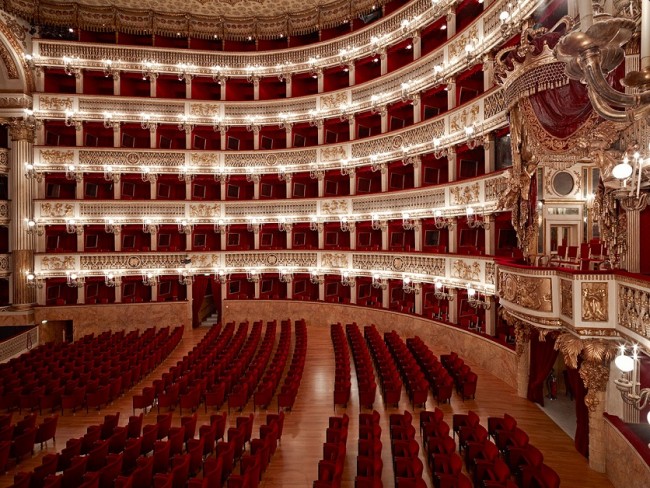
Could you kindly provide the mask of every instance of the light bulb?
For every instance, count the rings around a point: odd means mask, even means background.
[[[615,359],[615,364],[622,372],[626,373],[631,372],[634,368],[634,360],[629,356],[623,354],[619,354]]]
[[[633,171],[633,169],[631,165],[625,161],[622,163],[620,163],[615,166],[612,171],[612,175],[616,178],[620,180],[626,179],[630,177]]]

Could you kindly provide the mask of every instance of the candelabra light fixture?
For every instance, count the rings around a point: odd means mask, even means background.
[[[341,275],[341,279],[340,281],[342,285],[348,287],[352,288],[356,285],[356,281],[354,276],[353,275],[350,271],[344,271]]]
[[[380,93],[378,94],[373,94],[371,97],[371,105],[370,109],[373,114],[380,113],[378,114],[382,115],[387,111],[386,105],[386,101],[387,97],[386,93]]]
[[[435,286],[434,297],[439,300],[454,301],[454,295],[448,292],[448,291],[444,284],[440,281],[436,281]]]
[[[185,234],[188,235],[192,233],[194,225],[191,220],[183,219],[177,219],[178,232],[181,234]]]
[[[341,160],[340,161],[340,169],[341,175],[345,176],[349,176],[355,172],[355,167],[350,165],[350,160],[348,159],[343,159]]]
[[[24,164],[25,170],[25,175],[28,179],[35,180],[38,182],[42,181],[43,174],[41,172],[37,170],[36,165],[35,165],[31,163],[27,162]]]
[[[464,130],[466,139],[466,144],[468,149],[472,150],[479,146],[484,144],[483,138],[481,135],[482,127],[478,124],[475,123],[468,126],[466,126]]]
[[[294,275],[292,271],[288,269],[284,268],[281,268],[278,273],[280,282],[287,283],[288,283],[293,281]]]
[[[413,281],[412,278],[408,277],[409,276],[404,276],[403,279],[402,289],[405,294],[419,294],[420,291],[419,284]]]
[[[221,268],[217,268],[216,270],[215,268],[215,278],[219,280],[219,282],[223,284],[228,282],[230,275],[226,270]]]
[[[78,112],[70,110],[65,110],[65,117],[64,122],[66,127],[73,127],[77,130],[81,130],[82,125],[82,121],[78,119]]]
[[[383,175],[387,170],[387,166],[385,162],[380,162],[378,156],[376,155],[372,155],[370,156],[371,166],[371,171],[374,172],[380,171]]]
[[[189,182],[193,180],[195,176],[194,169],[195,168],[191,166],[186,164],[182,164],[184,165],[181,165],[180,170],[178,174],[178,178],[180,182],[181,181]]]
[[[27,287],[31,288],[35,288],[42,289],[44,285],[43,280],[43,278],[37,275],[33,272],[31,271],[27,271],[25,275],[26,277],[26,283]]]
[[[313,284],[319,285],[324,283],[324,276],[320,270],[311,270],[310,273],[310,282]]]
[[[80,180],[82,176],[82,174],[77,172],[76,166],[72,164],[67,164],[66,167],[65,176],[67,180]]]
[[[378,214],[373,214],[371,217],[371,228],[374,230],[383,230],[387,225],[386,221],[384,220],[380,220],[380,218]]]
[[[215,115],[213,118],[213,130],[216,132],[221,132],[219,133],[224,134],[228,131],[229,127],[229,126],[226,121],[225,118],[220,117],[219,115]]]
[[[464,49],[465,51],[465,61],[470,68],[476,61],[476,46],[478,42],[476,39],[469,39],[466,44]]]
[[[105,221],[105,232],[107,233],[114,234],[116,235],[120,233],[121,227],[120,225],[115,219],[111,218],[106,218]]]
[[[340,114],[339,115],[340,121],[349,121],[350,119],[354,117],[354,105],[350,103],[343,103],[339,105]]]
[[[158,77],[157,68],[158,64],[154,61],[149,61],[147,60],[142,63],[142,80],[150,79],[154,79]]]
[[[514,7],[513,3],[509,2],[505,5],[505,9],[501,11],[499,15],[501,33],[503,38],[506,39],[513,36],[519,29],[519,24],[515,18],[514,13]]]
[[[256,172],[256,168],[248,168],[247,172],[245,176],[247,182],[258,183],[259,183],[261,177],[259,173]]]
[[[144,167],[141,167],[141,177],[142,181],[149,182],[155,182],[157,178],[157,175],[150,170],[152,169],[146,166],[142,166]]]
[[[188,285],[192,284],[193,280],[193,270],[189,269],[179,269],[177,270],[178,274],[178,280],[180,285]]]
[[[150,130],[155,129],[156,125],[156,124],[152,119],[152,114],[146,113],[141,113],[140,116],[140,124],[142,129],[145,130]]]
[[[115,287],[119,285],[120,281],[120,279],[118,275],[112,271],[106,271],[104,277],[105,275],[105,285],[109,287]]]
[[[218,219],[214,224],[214,228],[213,229],[215,233],[223,234],[227,234],[230,230],[230,225],[227,220],[222,219]]]
[[[107,111],[103,113],[103,124],[104,128],[109,129],[119,125],[119,122],[115,122],[113,119],[113,115],[115,115],[111,112]]]
[[[26,230],[27,234],[32,235],[42,236],[44,233],[44,227],[42,224],[38,224],[37,222],[32,219],[25,219],[27,228]]]
[[[638,145],[634,145],[629,152],[626,152],[621,163],[617,164],[612,171],[612,175],[621,182],[621,188],[615,193],[620,196],[635,196],[639,198],[641,190],[646,190],[650,184],[650,177],[644,173],[650,166],[650,145],[649,143],[646,154],[642,154]]]
[[[66,281],[68,286],[74,288],[81,288],[84,286],[85,280],[84,276],[80,272],[66,271]]]
[[[258,133],[261,129],[260,119],[259,116],[254,115],[250,115],[247,117],[246,130],[249,132],[253,132]]]
[[[105,181],[116,183],[119,182],[120,178],[120,173],[114,171],[114,167],[108,164],[103,166],[103,176]]]
[[[466,212],[467,226],[473,229],[489,229],[489,223],[483,215],[477,214],[473,207],[469,206],[471,207],[467,207]]]
[[[143,285],[153,287],[151,286],[155,286],[158,282],[158,274],[152,271],[146,271],[148,272],[142,274],[142,281]]]
[[[285,217],[280,217],[278,221],[278,227],[279,231],[283,232],[287,232],[291,231],[292,227],[292,223]]]
[[[116,80],[119,76],[120,71],[118,67],[119,61],[114,62],[110,59],[103,59],[102,62],[103,68],[103,72],[105,77],[111,77]]]
[[[453,228],[454,224],[454,219],[449,217],[445,217],[440,209],[434,211],[434,223],[437,229],[443,229],[447,228],[449,229]]]
[[[247,230],[250,232],[258,233],[261,229],[263,224],[255,217],[251,217],[248,219],[247,226]]]
[[[153,234],[157,234],[159,226],[157,223],[152,220],[153,219],[146,218],[143,222],[143,233]]]
[[[186,132],[184,133],[189,134],[195,129],[195,124],[191,115],[181,114],[177,117],[179,117],[178,130]]]
[[[192,71],[196,67],[190,63],[186,63],[182,62],[177,65],[178,73],[178,81],[185,81],[187,84],[194,76]]]
[[[650,401],[650,388],[641,388],[640,377],[640,369],[639,348],[636,344],[631,347],[631,352],[629,355],[626,344],[620,346],[619,354],[615,359],[615,364],[621,372],[621,376],[614,380],[615,384],[621,395],[623,402],[627,407],[624,420],[627,422],[639,423],[640,411],[644,409]],[[650,424],[650,411],[646,419]]]
[[[260,278],[260,274],[258,270],[254,269],[249,269],[251,270],[247,270],[246,275],[248,281],[254,283],[255,283],[259,282]]]
[[[341,216],[340,219],[340,228],[342,232],[349,232],[354,228],[355,222],[347,216]]]
[[[81,73],[81,69],[73,64],[75,63],[73,62],[78,61],[78,58],[72,58],[64,55],[63,60],[63,68],[66,75],[71,76],[80,77]]]
[[[404,230],[412,230],[417,228],[417,224],[415,220],[411,217],[409,213],[403,213],[402,216],[402,226]]]
[[[408,80],[408,81],[401,84],[400,97],[401,101],[406,103],[412,102],[417,95],[417,91],[412,88],[416,83],[412,80]]]
[[[285,166],[279,166],[278,169],[278,179],[281,181],[291,181],[292,177],[293,176],[291,172],[288,172]]]
[[[312,127],[319,127],[323,125],[323,117],[320,111],[321,110],[310,110],[309,113],[309,125]]]
[[[386,280],[379,274],[375,272],[372,276],[372,280],[371,284],[373,288],[378,289],[384,290],[386,289],[388,285]]]
[[[311,179],[319,179],[323,178],[325,174],[324,170],[319,168],[318,162],[314,162],[310,164],[310,172],[309,174]]]
[[[69,234],[75,234],[79,235],[83,234],[83,224],[79,224],[75,219],[66,219],[66,232]]]
[[[489,310],[491,305],[484,295],[481,298],[481,293],[472,287],[468,287],[467,290],[468,304],[472,307],[478,310],[478,309]]]
[[[433,154],[436,159],[440,159],[448,156],[448,150],[446,147],[442,147],[442,140],[439,138],[434,138],[432,142],[433,144],[434,150]]]
[[[225,75],[224,69],[225,68],[218,65],[212,67],[212,75],[213,81],[219,84],[221,84],[229,78]]]
[[[310,219],[310,230],[316,232],[318,232],[322,230],[323,226],[323,222],[316,216],[311,216]]]

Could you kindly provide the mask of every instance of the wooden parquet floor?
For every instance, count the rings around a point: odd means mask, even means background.
[[[322,449],[329,416],[335,414],[332,403],[334,356],[328,327],[311,327],[308,322],[308,348],[306,365],[300,390],[293,411],[287,412],[281,444],[274,455],[261,483],[261,488],[309,488],[317,477],[317,465],[322,456]],[[477,399],[463,402],[454,394],[451,404],[441,406],[450,425],[452,413],[464,413],[471,409],[480,414],[482,424],[487,425],[487,417],[511,413],[530,437],[530,442],[539,448],[545,456],[545,462],[559,473],[563,488],[596,488],[613,486],[605,475],[591,470],[586,459],[577,453],[570,438],[535,405],[520,397],[500,380],[472,365],[471,358],[464,359],[479,376]],[[74,415],[67,411],[59,420],[56,445],[51,442],[41,451],[37,445],[35,455],[0,477],[0,488],[11,486],[15,472],[29,471],[40,464],[44,453],[61,451],[67,439],[83,436],[87,426],[101,423],[105,414],[121,412],[120,425],[125,425],[132,410],[132,396],[164,373],[198,343],[207,329],[187,330],[179,345],[166,360],[138,385],[112,404],[100,411],[78,412]],[[353,488],[356,471],[359,408],[355,372],[352,368],[352,397],[347,409],[337,408],[336,415],[347,413],[350,417],[346,462],[342,486]],[[388,429],[388,414],[406,409],[412,410],[404,391],[399,408],[384,408],[379,394],[375,402],[375,408],[381,415],[383,454],[383,477],[384,487],[394,486]],[[257,411],[253,437],[258,436],[260,423],[264,421],[265,412]],[[209,422],[210,409],[206,415],[202,405],[199,410],[199,425]],[[155,423],[156,407],[145,416],[144,424]],[[440,354],[449,352],[429,343],[434,353]],[[425,481],[432,487],[429,470],[425,467]],[[229,417],[229,424],[233,424],[238,413],[232,412]],[[432,409],[437,405],[430,397],[426,407]],[[174,425],[180,425],[180,414],[175,414]],[[243,413],[251,412],[253,407],[251,401]],[[418,409],[414,415],[414,423],[419,422]],[[421,444],[419,429],[415,439]],[[276,411],[275,401],[269,411]],[[21,417],[15,412],[14,421]],[[427,460],[420,454],[425,466]]]

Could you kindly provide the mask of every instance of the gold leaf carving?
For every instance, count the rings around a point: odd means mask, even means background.
[[[471,203],[479,203],[479,192],[480,188],[478,182],[470,185],[461,186],[457,186],[451,187],[450,191],[452,195],[452,205],[467,205]]]
[[[322,255],[322,266],[326,267],[337,268],[347,268],[347,259],[345,254],[341,253],[326,253]]]
[[[582,282],[582,321],[593,321],[604,322],[608,321],[608,286],[606,282]]]
[[[321,161],[323,162],[334,161],[347,158],[347,155],[344,146],[336,146],[334,147],[329,147],[321,149]]]
[[[60,97],[54,97],[42,96],[40,99],[40,109],[43,110],[59,111],[63,112],[64,111],[73,109],[73,101],[72,97],[68,97],[64,98]]]
[[[461,260],[457,260],[453,262],[452,277],[461,279],[466,280],[475,281],[479,281],[480,277],[480,264],[476,262],[469,264]]]
[[[478,121],[479,110],[479,105],[476,104],[469,107],[465,108],[456,115],[451,118],[450,124],[452,131],[464,131],[465,127],[470,126],[474,123]]]
[[[514,303],[525,308],[542,312],[552,312],[551,278],[546,278],[526,277],[501,271],[499,274],[499,293],[500,297],[507,301]]]
[[[561,313],[568,317],[573,318],[573,284],[571,281],[562,279],[560,280],[561,290]]]
[[[42,150],[40,153],[42,160],[48,163],[53,164],[69,164],[73,163],[74,159],[74,152],[70,150],[69,151],[55,150]]]
[[[55,203],[45,202],[41,204],[41,215],[45,217],[67,217],[73,215],[73,205],[71,204]]]
[[[42,269],[47,270],[71,270],[75,268],[74,258],[71,256],[67,256],[63,258],[55,256],[45,256],[42,260]]]
[[[192,163],[198,165],[213,165],[217,163],[219,159],[217,154],[211,153],[192,153],[191,156]]]
[[[330,95],[322,96],[320,102],[321,110],[334,110],[339,108],[342,104],[346,104],[348,101],[348,96],[346,92],[339,92]]]
[[[329,215],[340,214],[344,214],[348,212],[348,205],[346,200],[328,200],[330,201],[323,202],[321,208],[322,212]]]
[[[190,114],[194,116],[210,118],[220,114],[220,105],[216,104],[192,104],[190,107]]]
[[[200,204],[196,205],[190,205],[190,217],[195,218],[204,218],[215,217],[220,216],[221,212],[220,206],[217,204],[212,205],[206,204]]]

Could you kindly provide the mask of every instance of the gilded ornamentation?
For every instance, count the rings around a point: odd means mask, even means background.
[[[357,269],[402,272],[417,274],[424,274],[432,276],[445,276],[445,259],[411,255],[395,256],[380,254],[372,254],[353,254],[352,261],[352,268]]]
[[[650,291],[645,290],[626,285],[620,284],[618,287],[618,321],[620,325],[629,329],[647,338],[650,338]]]
[[[338,110],[341,105],[348,103],[348,91],[340,91],[342,92],[337,92],[330,95],[325,95],[320,98],[320,106],[321,110]]]
[[[606,188],[602,183],[598,188],[595,195],[592,214],[597,221],[601,234],[601,239],[611,251],[609,256],[610,264],[614,268],[618,267],[620,256],[625,255],[627,251],[627,216],[626,212],[621,212],[616,200],[614,191]]]
[[[465,108],[455,115],[451,117],[450,122],[450,126],[453,131],[459,131],[464,132],[465,128],[472,125],[473,123],[478,122],[480,108],[478,104],[474,104],[469,107]]]
[[[474,44],[478,39],[478,28],[477,24],[473,24],[466,32],[459,36],[457,40],[451,43],[450,44],[448,50],[450,58],[456,57],[464,54],[466,45],[470,43]]]
[[[495,264],[492,262],[486,262],[485,265],[485,282],[489,284],[495,284]]]
[[[39,99],[40,110],[46,110],[60,112],[71,111],[73,108],[73,97],[61,97],[41,96]]]
[[[19,74],[18,69],[9,51],[3,43],[0,43],[0,58],[6,69],[7,73],[7,77],[10,79],[19,79]]]
[[[220,115],[221,104],[214,104],[203,103],[199,104],[194,104],[190,105],[190,114],[197,117],[212,118],[216,116]]]
[[[450,188],[450,192],[453,198],[452,201],[452,205],[466,205],[479,202],[479,196],[480,186],[478,182],[470,185],[458,186],[454,186]]]
[[[601,361],[593,361],[587,360],[582,363],[579,370],[580,376],[584,384],[587,389],[587,393],[584,401],[590,412],[595,412],[600,402],[598,393],[606,391],[609,378],[609,364]]]
[[[0,201],[0,219],[8,219],[9,217],[9,202],[5,201]]]
[[[608,319],[608,286],[607,282],[582,282],[582,321],[591,321],[606,322]]]
[[[561,279],[560,282],[560,289],[561,311],[562,314],[570,318],[573,318],[573,285],[572,281]]]
[[[43,270],[54,270],[58,271],[63,270],[73,270],[75,267],[74,257],[70,256],[61,257],[55,256],[44,256],[41,261],[41,265]]]
[[[470,264],[464,261],[460,260],[453,261],[452,270],[452,277],[464,280],[475,281],[480,281],[480,264],[476,261]]]
[[[51,164],[57,164],[61,165],[70,164],[74,162],[74,151],[70,150],[65,151],[63,150],[50,150],[40,150],[41,161]]]
[[[268,253],[262,252],[252,252],[248,253],[225,254],[225,266],[232,268],[247,269],[252,267],[259,268],[263,268],[270,265],[269,260]],[[272,266],[309,268],[317,267],[317,253],[313,252],[277,252],[273,254],[275,262]]]
[[[199,204],[195,205],[190,205],[189,213],[191,218],[206,218],[217,217],[221,215],[221,210],[220,205],[216,204]]]
[[[192,153],[191,156],[192,163],[195,165],[201,165],[208,166],[217,164],[219,160],[219,155],[212,153]]]
[[[0,172],[6,172],[8,169],[8,150],[5,148],[0,148]]]
[[[515,351],[517,356],[521,357],[530,341],[530,335],[533,328],[532,326],[523,322],[517,321],[515,324]]]
[[[34,125],[20,119],[11,119],[9,123],[9,133],[11,140],[16,141],[25,140],[30,142],[34,141],[35,137],[35,129]]]
[[[332,147],[325,147],[320,150],[321,162],[327,162],[340,160],[346,158],[347,154],[345,148],[342,146],[336,146]]]
[[[44,217],[61,218],[68,217],[72,216],[74,212],[74,206],[71,204],[65,203],[56,202],[58,203],[44,202],[41,205],[41,210],[40,214]]]
[[[348,266],[347,262],[347,258],[346,254],[342,253],[323,253],[321,261],[322,261],[321,265],[324,267],[339,268],[345,268]]]
[[[179,254],[145,254],[134,256],[112,253],[114,254],[84,255],[80,256],[80,266],[82,270],[89,271],[100,271],[108,269],[129,269],[133,270],[146,269],[175,269],[181,267],[185,255]]]
[[[321,210],[324,214],[331,215],[337,215],[344,214],[348,213],[348,204],[347,200],[329,200],[321,203]]]
[[[542,312],[552,312],[551,279],[546,277],[542,278],[522,276],[501,271],[499,273],[499,294],[502,299],[516,304],[525,308]]]

